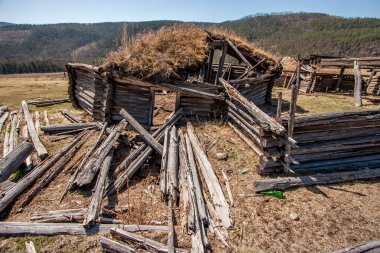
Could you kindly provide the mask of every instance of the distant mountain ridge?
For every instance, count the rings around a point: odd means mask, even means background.
[[[84,24],[69,23],[65,24],[33,25],[18,25],[4,22],[0,22],[0,73],[35,72],[46,72],[63,70],[64,62],[74,61],[99,64],[107,53],[118,48],[120,44],[121,26],[127,23],[129,36],[134,36],[138,33],[151,30],[156,30],[161,27],[184,22],[164,20],[162,21],[127,22]],[[292,14],[258,15],[245,17],[241,19],[219,23],[195,23],[205,27],[216,25],[232,30],[252,41],[261,47],[274,53],[279,56],[294,56],[298,55],[305,56],[312,54],[322,54],[344,56],[380,56],[380,19],[370,18],[345,18],[316,13],[298,13]]]

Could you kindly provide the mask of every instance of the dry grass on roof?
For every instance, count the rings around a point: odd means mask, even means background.
[[[106,59],[107,65],[113,68],[118,68],[122,70],[127,74],[147,79],[155,77],[161,80],[169,80],[173,78],[178,77],[178,73],[182,70],[187,70],[196,68],[206,60],[207,45],[206,41],[207,35],[205,30],[193,25],[175,25],[170,27],[164,27],[155,32],[150,32],[138,35],[135,39],[124,48],[120,48],[118,51],[110,53]]]

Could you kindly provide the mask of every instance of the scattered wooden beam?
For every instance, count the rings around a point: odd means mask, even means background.
[[[142,246],[148,250],[152,250],[156,252],[165,253],[169,253],[168,248],[166,245],[140,235],[134,234],[122,229],[118,228],[111,228],[110,232],[112,235],[120,237],[123,241],[131,241],[138,244]],[[189,251],[177,248],[176,247],[175,252],[187,252]]]
[[[168,127],[165,131],[164,136],[163,154],[162,156],[160,174],[160,189],[164,197],[168,195],[168,175],[167,167],[168,159],[169,141],[170,135]]]
[[[203,150],[195,133],[195,131],[191,123],[187,122],[187,128],[188,136],[199,164],[208,189],[212,197],[213,203],[217,211],[219,217],[224,227],[228,228],[232,226],[232,221],[230,218],[230,213],[229,208],[218,180],[212,167],[212,166]]]
[[[161,144],[157,141],[130,115],[126,110],[122,109],[120,111],[120,115],[125,119],[126,119],[128,123],[130,123],[135,130],[140,134],[145,141],[161,155],[163,154],[163,148]]]
[[[169,182],[168,180],[169,190],[169,198],[173,198],[172,199],[174,203],[178,203],[179,195],[179,180],[178,176],[179,164],[178,138],[177,131],[175,126],[172,126],[170,132],[170,136],[168,154],[167,170],[168,176]]]
[[[104,187],[108,173],[110,168],[113,155],[113,149],[111,149],[102,164],[102,166],[94,189],[95,189],[91,199],[91,202],[89,206],[88,211],[83,222],[83,226],[86,227],[90,227],[94,225],[99,215],[101,207],[101,203],[103,198],[103,195]]]
[[[26,166],[25,171],[28,172],[32,169],[33,163],[32,165],[31,155],[30,155],[26,158],[25,162]],[[24,141],[28,141],[29,139],[28,134],[28,130],[26,125],[25,125],[22,130],[22,136]]]
[[[362,253],[369,252],[367,253],[374,252],[372,253],[379,252],[380,250],[380,240],[377,240],[373,241],[361,244],[351,247],[349,247],[337,250],[332,252],[333,253]]]
[[[10,125],[8,122],[6,126],[5,133],[3,147],[3,158],[5,157],[9,154],[9,150],[10,134]]]
[[[252,115],[254,117],[260,122],[260,125],[268,125],[270,129],[270,130],[279,135],[284,135],[286,131],[285,128],[272,118],[262,111],[255,105],[251,102],[249,101],[243,96],[232,86],[225,80],[221,78],[220,79],[220,83],[225,87],[226,91],[230,98],[238,102],[246,108]],[[266,129],[266,126],[262,126],[265,127]]]
[[[97,123],[70,123],[72,124],[67,124],[51,125],[42,127],[41,129],[44,133],[51,134],[66,133],[70,131],[79,130],[86,130],[90,129],[97,128]]]
[[[11,174],[15,172],[30,154],[32,153],[33,149],[33,145],[30,143],[25,141],[17,146],[16,147],[13,151],[8,154],[7,156],[0,160],[0,182],[2,182],[8,179]]]
[[[163,232],[168,232],[168,226],[144,225],[137,225],[97,224],[90,228],[84,228],[81,224],[71,223],[42,223],[20,222],[0,222],[0,236],[10,236],[33,235],[31,236],[40,235],[52,236],[57,235],[92,235],[97,234],[100,232],[107,232],[111,229],[117,229],[123,231],[136,232],[140,231]]]
[[[14,110],[11,114],[11,128],[9,136],[9,146],[8,153],[12,152],[15,147],[15,143],[18,141],[15,141],[15,136],[17,121],[17,112],[15,111]]]
[[[122,244],[113,240],[104,237],[100,237],[99,242],[102,248],[105,252],[114,253],[135,253],[138,251],[136,251],[131,247],[125,244]]]
[[[2,128],[7,119],[9,115],[9,112],[5,112],[0,118],[0,133],[2,130]]]
[[[271,190],[285,190],[291,188],[302,186],[307,186],[328,184],[353,181],[360,179],[368,179],[380,177],[380,169],[364,169],[364,170],[344,172],[333,173],[325,174],[317,174],[309,176],[291,177],[287,177],[274,179],[264,180],[259,180],[254,182],[254,187],[256,192],[266,191]]]
[[[226,40],[229,45],[235,52],[243,62],[247,64],[249,68],[252,68],[252,64],[246,59],[236,47],[229,39],[226,39]]]
[[[33,242],[31,241],[29,242],[25,242],[26,252],[27,253],[36,253],[35,247]]]
[[[234,202],[232,193],[229,182],[228,178],[224,171],[222,171],[222,173],[225,183],[227,191],[228,197],[229,197],[229,201],[231,206],[234,206]]]
[[[65,117],[70,121],[73,123],[84,123],[85,121],[78,116],[76,115],[72,112],[65,109],[61,109],[63,110],[60,110],[61,114]]]
[[[48,106],[63,103],[70,102],[70,99],[56,99],[52,100],[28,100],[27,103],[33,105],[34,105],[38,107]]]
[[[27,103],[24,101],[22,101],[22,107],[27,125],[28,127],[28,131],[30,135],[35,148],[41,160],[45,159],[48,155],[48,153],[46,149],[39,139],[34,125],[32,119],[31,115],[30,115]]]

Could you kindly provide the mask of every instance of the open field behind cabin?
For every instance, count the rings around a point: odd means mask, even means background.
[[[257,155],[245,144],[233,130],[222,122],[195,122],[196,132],[203,146],[224,190],[222,171],[232,170],[228,175],[235,203],[231,210],[234,226],[228,233],[228,241],[230,248],[225,248],[213,235],[209,236],[214,252],[329,252],[336,249],[378,239],[380,232],[380,199],[378,195],[380,187],[380,180],[376,180],[317,187],[308,187],[285,191],[286,199],[282,200],[255,194],[252,185],[253,181],[261,178],[254,169],[258,161]],[[165,204],[160,200],[159,183],[159,163],[153,159],[131,180],[127,189],[118,194],[117,201],[119,205],[130,205],[129,210],[116,216],[127,224],[167,224],[167,210]],[[11,110],[18,110],[22,100],[38,98],[58,98],[67,97],[67,80],[60,74],[43,74],[0,76],[0,104],[7,104]],[[3,221],[28,221],[32,212],[62,209],[88,207],[92,188],[78,190],[69,193],[60,205],[58,201],[60,195],[70,177],[69,173],[61,172],[57,178],[37,195],[21,214],[15,211],[27,193],[22,194]],[[25,241],[33,240],[38,252],[101,252],[97,236],[92,236],[16,237],[0,238],[0,252],[25,252]],[[311,113],[348,110],[355,109],[352,97],[329,94],[304,94],[300,93],[298,103],[300,111]],[[59,113],[59,109],[73,109],[70,103],[38,108],[40,112],[47,109],[52,124],[67,122]],[[180,212],[176,209],[177,224],[176,228],[180,247],[191,247],[190,238],[181,226]],[[63,145],[72,139],[51,143],[47,135],[42,135],[42,140],[50,153],[56,153]],[[160,95],[156,104],[166,109],[171,109],[172,100]],[[167,235],[161,234],[144,233],[148,237],[166,243]],[[124,156],[125,150],[118,150],[111,168],[115,168]],[[378,108],[378,103],[365,100],[363,109]],[[275,98],[278,91],[283,90],[284,98],[288,103],[290,91],[276,88],[273,93]],[[224,161],[216,159],[216,153],[228,152],[228,159]],[[86,151],[82,148],[67,167],[75,163]],[[94,139],[90,139],[85,143],[85,148],[89,147]],[[155,199],[145,193],[146,188],[150,190]],[[84,116],[83,111],[75,110],[77,114]],[[30,106],[31,111],[37,110],[35,106]],[[104,204],[116,199],[106,199]],[[162,120],[159,112],[157,123]],[[0,137],[3,141],[4,130]],[[0,152],[3,146],[2,140],[0,146]]]

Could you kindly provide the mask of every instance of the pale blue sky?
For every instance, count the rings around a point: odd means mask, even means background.
[[[237,19],[252,14],[260,13],[283,12],[317,12],[346,17],[375,17],[380,18],[380,0],[261,0],[212,0],[208,1],[196,0],[136,0],[67,0],[63,1],[43,0],[0,0],[0,21],[16,23],[29,23],[33,24],[56,23],[70,23],[74,22],[85,23],[125,21],[169,20],[219,22]]]

